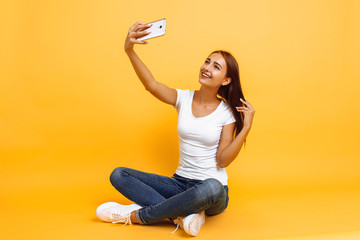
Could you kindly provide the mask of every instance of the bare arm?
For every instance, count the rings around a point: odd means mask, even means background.
[[[233,141],[233,134],[235,126],[235,122],[234,124],[225,125],[222,132],[221,137],[217,153],[217,163],[218,167],[223,168],[227,167],[237,156],[238,155],[247,136],[250,130],[250,128],[246,127],[244,127],[236,137]]]
[[[177,96],[177,92],[175,89],[167,87],[167,86],[155,80],[153,76],[149,70],[134,51],[134,44],[145,44],[147,43],[136,39],[145,36],[149,33],[144,31],[151,26],[142,22],[138,22],[130,28],[127,37],[125,41],[125,45],[124,49],[127,54],[138,77],[144,86],[146,90],[150,92],[154,96],[163,102],[170,104],[174,106],[176,103]]]
[[[223,126],[218,149],[217,152],[217,163],[218,167],[223,168],[227,167],[238,155],[247,136],[251,128],[254,115],[255,111],[249,102],[240,99],[243,105],[237,108],[237,112],[244,112],[244,125],[242,129],[238,135],[233,140],[233,134],[235,127],[235,123],[230,124]]]

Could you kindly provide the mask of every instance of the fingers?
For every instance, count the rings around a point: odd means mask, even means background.
[[[151,24],[145,24],[143,27],[143,25],[139,27],[139,30],[143,30],[142,31],[147,29],[151,27],[153,25]]]
[[[249,111],[246,107],[236,107],[236,109],[238,112],[242,112]]]
[[[139,40],[135,38],[130,38],[128,41],[133,44],[146,44],[149,43],[144,40]]]
[[[139,30],[144,30],[149,28],[153,25],[149,24],[147,24],[143,22],[139,22],[135,23],[131,28],[130,26],[129,32],[135,32]]]
[[[138,31],[136,32],[132,32],[128,35],[132,38],[137,38],[135,39],[143,37],[151,33],[147,31]]]
[[[152,26],[147,24],[143,24],[141,25],[140,25],[136,28],[133,30],[138,31],[143,31],[151,27]]]
[[[132,31],[140,25],[144,25],[146,23],[142,22],[139,21],[137,22],[132,26],[129,28],[129,32],[131,30]]]
[[[253,109],[252,105],[248,102],[247,101],[242,99],[241,97],[240,100],[244,105],[245,105],[251,109]],[[245,99],[246,99],[246,98],[245,97]]]
[[[143,40],[138,40],[138,38],[140,38],[149,34],[149,32],[138,32],[140,33],[136,33],[132,34],[132,38],[131,36],[128,41],[131,41],[129,42],[136,44],[134,43],[139,44],[145,44],[149,43]]]
[[[239,112],[255,112],[255,111],[250,103],[246,101],[246,97],[244,101],[241,97],[240,100],[243,104],[242,106],[236,107],[236,110]]]
[[[152,26],[151,24],[147,24],[143,22],[137,22],[129,29],[128,34],[127,41],[134,44],[147,44],[147,42],[141,40],[137,40],[137,39],[145,36],[151,33],[147,31],[144,31]]]
[[[147,44],[149,43],[143,40],[135,40],[132,42],[140,44]]]

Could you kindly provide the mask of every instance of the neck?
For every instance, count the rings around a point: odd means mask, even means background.
[[[197,92],[197,96],[196,94],[197,101],[201,104],[209,105],[214,104],[219,102],[217,95],[218,90],[216,89],[212,89],[201,86],[201,87]]]

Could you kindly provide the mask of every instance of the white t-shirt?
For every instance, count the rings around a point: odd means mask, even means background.
[[[175,173],[186,178],[202,180],[210,178],[214,178],[220,181],[223,185],[227,185],[227,181],[228,177],[225,168],[218,168],[216,162],[216,155],[223,126],[232,123],[236,121],[227,103],[222,100],[216,110],[206,116],[196,118],[192,113],[192,102],[195,91],[175,89],[177,90],[177,100],[175,105],[178,115],[178,123],[177,128],[179,139],[179,165]]]

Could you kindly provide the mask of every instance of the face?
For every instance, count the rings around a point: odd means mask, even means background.
[[[199,80],[200,84],[201,84],[208,87],[220,88],[222,85],[226,85],[230,83],[231,79],[226,77],[227,69],[226,63],[224,58],[223,57],[220,53],[213,53],[207,58],[202,66],[201,65],[199,76]]]

